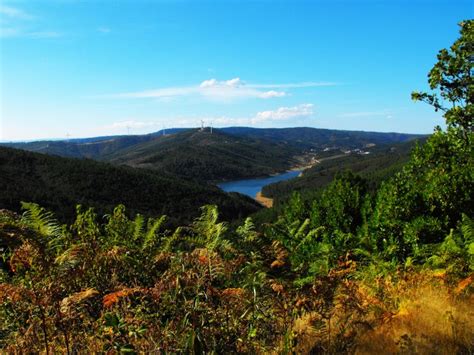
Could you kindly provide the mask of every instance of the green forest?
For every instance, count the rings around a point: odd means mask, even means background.
[[[21,201],[33,201],[54,212],[61,222],[73,222],[76,214],[76,204],[92,207],[101,215],[111,213],[116,205],[124,203],[131,215],[138,213],[151,217],[163,214],[170,216],[169,221],[176,225],[190,222],[199,215],[199,207],[206,204],[213,204],[218,206],[224,218],[232,219],[246,216],[258,210],[260,206],[253,200],[245,196],[237,194],[226,194],[216,187],[205,183],[199,184],[189,180],[184,180],[175,175],[143,169],[136,169],[126,166],[116,166],[87,159],[74,159],[29,152],[10,148],[0,147],[0,205],[10,210],[18,212],[21,210]]]
[[[436,63],[428,74],[429,92],[412,92],[412,98],[443,112],[446,127],[436,127],[430,137],[414,146],[403,145],[390,156],[373,154],[366,159],[377,159],[368,163],[358,160],[351,171],[337,171],[330,160],[310,170],[301,179],[301,187],[269,187],[267,191],[279,191],[284,195],[274,216],[260,223],[259,214],[230,222],[216,202],[204,205],[199,214],[177,227],[168,225],[168,219],[181,221],[181,213],[188,213],[185,199],[176,199],[173,206],[152,216],[144,214],[134,207],[120,204],[104,216],[98,200],[94,209],[89,199],[74,208],[76,214],[65,223],[49,210],[52,205],[22,202],[22,214],[4,209],[0,211],[0,351],[10,353],[197,353],[411,353],[468,354],[474,352],[474,154],[473,150],[474,98],[474,20],[467,20],[459,24],[460,36],[449,48],[439,51]],[[146,171],[135,177],[137,186],[159,177]],[[67,175],[61,168],[69,162],[56,157],[54,174]],[[110,166],[104,175],[113,175],[116,169],[128,174],[138,174],[127,168]],[[311,178],[322,172],[330,177],[313,185]],[[1,160],[13,159],[17,151],[5,149]],[[383,169],[375,171],[366,167],[376,164]],[[17,159],[27,162],[32,152]],[[130,202],[139,197],[132,190]],[[166,194],[167,188],[163,187],[157,194]],[[235,198],[236,203],[252,204]],[[14,163],[25,169],[30,165]]]

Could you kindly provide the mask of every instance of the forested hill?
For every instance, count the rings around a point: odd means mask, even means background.
[[[141,167],[161,169],[187,177],[197,178],[203,180],[217,180],[234,179],[260,176],[282,171],[295,164],[294,157],[310,150],[319,151],[326,149],[347,149],[362,148],[368,145],[377,145],[407,141],[419,137],[419,135],[388,133],[344,131],[310,128],[259,129],[246,127],[229,127],[218,130],[214,128],[212,136],[208,127],[202,132],[196,129],[171,129],[150,134],[88,138],[65,141],[43,141],[24,143],[2,143],[9,147],[68,157],[82,157]]]
[[[319,163],[310,168],[305,170],[303,175],[298,178],[271,184],[264,187],[262,192],[266,197],[277,198],[277,200],[285,200],[294,192],[299,192],[308,198],[313,198],[313,195],[331,182],[338,173],[345,171],[350,171],[358,174],[369,181],[372,191],[384,180],[390,177],[400,170],[409,160],[412,149],[417,145],[421,145],[426,141],[426,137],[401,143],[387,144],[367,148],[363,151],[371,154],[361,154],[360,151],[354,150],[346,154],[335,154],[333,151],[332,156],[323,157],[319,159]]]
[[[107,160],[115,164],[124,164],[136,167],[155,169],[179,175],[188,178],[210,181],[242,178],[266,175],[279,172],[288,169],[297,163],[295,156],[301,154],[300,150],[285,142],[271,142],[252,138],[240,137],[224,133],[214,128],[212,132],[208,129],[202,130],[194,129],[171,135],[163,136],[157,139],[130,147],[119,151],[112,155],[107,157]]]
[[[289,145],[303,149],[308,149],[312,148],[316,149],[333,148],[335,147],[344,149],[359,148],[363,147],[368,144],[377,144],[375,145],[403,142],[422,137],[424,135],[414,134],[396,133],[374,132],[358,131],[338,130],[324,129],[305,127],[283,128],[262,128],[240,127],[229,127],[221,129],[225,132],[234,135],[279,142],[285,142]]]
[[[26,150],[41,153],[66,157],[81,158],[87,158],[99,160],[108,155],[116,152],[122,149],[152,140],[157,139],[165,133],[170,134],[177,133],[188,129],[178,129],[169,129],[165,131],[160,131],[143,135],[127,135],[107,136],[61,140],[46,140],[27,142],[22,142],[0,143],[0,146]]]
[[[20,201],[35,202],[53,211],[61,220],[70,220],[75,216],[75,204],[93,207],[100,213],[110,213],[117,204],[125,204],[130,213],[138,213],[155,216],[165,214],[173,216],[180,222],[188,221],[199,214],[199,207],[209,203],[219,205],[223,215],[230,219],[244,216],[260,208],[255,201],[237,194],[226,194],[216,187],[205,184],[198,184],[180,179],[173,175],[128,167],[118,167],[110,164],[84,159],[63,158],[8,148],[0,147],[0,207],[18,211],[20,207]]]

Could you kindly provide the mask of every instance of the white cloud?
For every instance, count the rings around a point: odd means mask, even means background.
[[[313,109],[315,105],[307,103],[308,104],[301,104],[297,106],[291,107],[281,107],[276,110],[258,112],[254,118],[253,122],[271,121],[278,120],[286,120],[294,118],[299,118],[312,116],[314,113]]]
[[[199,86],[200,88],[204,88],[215,87],[218,83],[216,79],[210,79],[202,82]]]
[[[235,98],[258,98],[265,99],[277,97],[282,97],[286,95],[286,92],[268,91],[260,91],[245,84],[240,78],[236,77],[225,81],[219,81],[214,78],[202,82],[199,86],[198,93],[203,96],[213,99],[229,100]]]
[[[190,95],[201,96],[212,100],[227,101],[237,99],[247,99],[251,98],[264,99],[283,97],[289,95],[287,92],[279,89],[292,88],[300,88],[322,86],[330,86],[337,85],[334,83],[322,82],[318,83],[314,82],[292,83],[284,84],[248,84],[237,77],[227,80],[220,81],[214,78],[202,81],[199,85],[191,86],[162,88],[153,90],[107,95],[104,97],[115,98],[158,98],[184,96],[192,96]],[[266,88],[271,90],[261,90]]]
[[[280,91],[270,90],[271,91],[262,92],[259,97],[264,98],[282,97],[286,96],[287,94],[284,92]]]
[[[219,80],[213,78],[208,80],[204,80],[199,86],[201,88],[224,88],[229,87],[234,88],[243,86],[244,84],[241,80],[239,77],[224,81],[217,81]]]
[[[247,126],[269,124],[276,121],[281,121],[299,119],[311,117],[314,115],[314,104],[307,103],[291,107],[281,107],[274,110],[262,111],[252,116],[244,117],[210,116],[184,117],[164,118],[159,118],[148,120],[137,120],[133,119],[115,122],[109,125],[101,127],[101,131],[108,132],[112,131],[116,133],[120,132],[124,133],[129,131],[135,133],[163,129],[165,126],[169,128],[188,127],[196,127],[200,126],[202,120],[206,126],[211,125],[215,127],[238,126]]]

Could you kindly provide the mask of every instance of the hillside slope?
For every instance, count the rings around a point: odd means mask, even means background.
[[[411,151],[417,142],[424,143],[424,139],[395,144],[386,144],[365,149],[369,154],[358,154],[356,151],[349,154],[338,154],[331,156],[320,158],[320,163],[304,171],[304,173],[301,177],[268,185],[263,188],[263,194],[267,197],[276,198],[280,200],[285,199],[292,193],[296,191],[309,195],[320,189],[328,184],[333,180],[337,173],[348,170],[358,174],[369,180],[373,189],[383,180],[397,172],[409,161]]]
[[[179,175],[183,177],[208,181],[245,178],[272,174],[288,169],[297,163],[295,156],[301,153],[300,150],[284,142],[271,142],[253,138],[239,137],[221,132],[215,128],[212,133],[207,129],[203,131],[195,129],[179,133],[165,136],[120,150],[104,158],[114,164],[124,164],[136,167],[159,170]]]
[[[60,218],[69,220],[75,215],[74,206],[78,204],[94,207],[101,213],[110,213],[117,204],[125,204],[131,213],[141,213],[147,215],[171,215],[182,221],[189,221],[199,214],[199,207],[208,204],[217,204],[225,217],[232,219],[256,211],[259,207],[255,201],[237,194],[226,194],[216,187],[206,184],[198,184],[180,179],[173,175],[126,167],[118,167],[110,164],[86,160],[57,157],[0,147],[0,207],[18,211],[20,207],[20,201],[35,202],[53,211]]]
[[[423,135],[399,133],[336,130],[305,127],[283,128],[262,128],[240,127],[227,127],[221,131],[238,136],[244,136],[249,138],[262,139],[270,141],[285,142],[290,145],[302,149],[314,149],[318,150],[326,148],[352,149],[357,148],[361,148],[368,144],[376,144],[376,145],[409,141],[416,138],[423,137]]]
[[[299,163],[295,158],[309,152],[320,152],[326,149],[336,150],[362,148],[368,145],[377,145],[408,141],[421,136],[395,133],[344,131],[310,128],[304,127],[275,129],[240,127],[228,127],[213,131],[212,136],[207,128],[203,133],[196,129],[166,129],[166,135],[161,131],[145,135],[115,136],[78,139],[67,141],[43,141],[24,143],[3,143],[3,146],[68,157],[82,157],[138,167],[164,170],[184,177],[207,181],[218,181],[261,176],[283,171]]]

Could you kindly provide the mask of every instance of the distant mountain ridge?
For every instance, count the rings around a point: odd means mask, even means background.
[[[298,163],[298,157],[309,152],[317,152],[326,149],[351,149],[374,145],[404,142],[424,136],[411,134],[332,130],[303,127],[291,128],[268,128],[230,127],[213,130],[212,135],[209,126],[202,131],[198,129],[168,129],[144,135],[110,136],[58,141],[43,141],[24,143],[1,143],[4,146],[58,156],[91,159],[136,167],[160,170],[179,175],[182,177],[208,181],[217,181],[262,176],[284,171]]]

